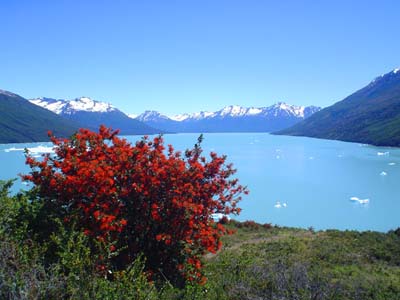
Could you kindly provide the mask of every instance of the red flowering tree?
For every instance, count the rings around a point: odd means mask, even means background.
[[[36,187],[39,198],[50,211],[54,213],[68,225],[74,220],[82,231],[93,240],[101,243],[112,255],[99,263],[102,267],[123,269],[131,263],[141,254],[145,257],[147,271],[155,276],[165,277],[172,282],[178,283],[186,280],[203,281],[200,257],[208,252],[215,253],[221,246],[220,236],[227,232],[222,224],[216,224],[211,217],[212,213],[237,214],[241,211],[237,206],[241,193],[247,193],[247,189],[239,184],[237,179],[229,179],[235,172],[231,165],[225,163],[226,157],[211,153],[209,160],[203,156],[199,141],[192,150],[188,150],[182,154],[170,145],[165,149],[162,137],[156,137],[152,141],[145,137],[134,145],[116,136],[117,132],[101,126],[98,133],[82,129],[70,139],[58,139],[50,134],[55,150],[55,155],[45,155],[40,161],[28,155],[26,161],[32,169],[31,174],[22,176],[24,180],[31,181]]]

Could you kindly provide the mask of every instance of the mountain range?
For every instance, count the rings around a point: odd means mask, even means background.
[[[225,107],[215,112],[200,112],[192,114],[183,114],[170,117],[155,111],[147,111],[137,117],[130,117],[112,105],[85,97],[68,100],[48,98],[39,98],[27,100],[20,96],[0,89],[0,143],[44,141],[48,140],[47,131],[52,130],[57,137],[69,136],[80,127],[85,127],[96,131],[100,124],[121,130],[121,134],[149,134],[183,132],[271,132],[275,134],[280,134],[340,140],[383,146],[400,146],[400,69],[396,69],[374,79],[371,83],[342,100],[327,108],[295,106],[280,102],[271,106],[258,108],[233,105]]]
[[[156,111],[146,111],[140,115],[135,117],[130,117],[109,103],[93,100],[87,97],[82,97],[70,100],[47,98],[43,97],[29,100],[32,103],[47,109],[63,117],[76,122],[82,127],[96,130],[100,124],[120,129],[121,133],[126,135],[133,134],[151,134],[167,132],[171,133],[186,132],[268,132],[281,129],[286,128],[308,117],[321,109],[312,105],[308,107],[291,105],[281,102],[268,107],[256,108],[247,108],[234,105],[228,106],[216,112],[201,112],[190,114],[183,114],[170,117],[164,115]]]
[[[61,117],[45,109],[31,103],[29,101],[18,95],[4,90],[0,90],[0,143],[10,143],[33,142],[44,141],[49,140],[48,135],[48,130],[51,130],[57,137],[67,137],[74,133],[78,128],[77,124],[71,121]]]
[[[307,118],[321,109],[312,105],[307,107],[301,106],[290,105],[283,102],[280,102],[271,106],[258,108],[250,107],[251,108],[234,105],[227,106],[215,112],[200,112],[192,114],[183,114],[169,117],[156,111],[147,111],[134,118],[152,127],[161,129],[168,132],[270,132],[286,128]]]
[[[329,107],[325,108],[306,119],[289,128],[276,132],[278,134],[313,137],[327,139],[331,139],[369,144],[380,146],[400,146],[400,70],[399,68],[374,79],[371,83],[342,100]]]

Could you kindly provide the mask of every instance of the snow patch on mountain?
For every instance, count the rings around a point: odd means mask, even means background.
[[[170,119],[176,121],[181,122],[179,121],[183,121],[191,117],[191,115],[186,113],[184,114],[180,114],[172,116],[169,116]]]
[[[174,116],[168,117],[171,119],[175,121],[183,121],[191,119],[192,120],[198,120],[210,117],[212,117],[216,114],[214,112],[210,112],[202,111],[200,112],[198,112],[190,114],[187,113],[183,114],[179,114]]]
[[[60,99],[56,99],[46,98],[42,97],[44,98],[30,99],[29,101],[34,104],[40,106],[49,110],[57,114],[60,114],[65,106],[66,106],[66,100]]]
[[[237,105],[230,105],[232,106],[227,106],[225,107],[221,110],[217,112],[218,115],[222,117],[227,116],[236,117],[245,115],[248,109]]]
[[[262,109],[260,108],[255,108],[251,107],[253,108],[249,108],[247,112],[248,115],[257,115],[262,113]]]
[[[73,110],[78,111],[99,112],[107,112],[114,111],[116,108],[110,104],[109,103],[97,101],[87,97],[80,97],[82,98],[78,98],[69,101],[70,109],[72,112]]]
[[[135,119],[140,115],[137,114],[128,114],[128,118],[129,116],[131,119]]]

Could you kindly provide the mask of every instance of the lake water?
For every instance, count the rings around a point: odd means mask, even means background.
[[[248,186],[251,195],[244,196],[240,206],[243,210],[240,216],[235,218],[242,220],[254,220],[258,222],[307,228],[311,226],[317,229],[349,229],[385,231],[400,227],[400,149],[375,147],[358,144],[298,137],[275,136],[264,133],[218,133],[220,134],[204,134],[203,148],[206,154],[211,151],[228,155],[228,162],[232,162],[238,170],[236,175],[242,184]],[[0,179],[16,178],[18,174],[30,171],[24,164],[23,148],[28,147],[35,151],[37,155],[51,145],[44,143],[35,144],[14,144],[0,145]],[[166,143],[171,143],[176,149],[183,150],[194,145],[199,134],[176,134],[165,136]],[[127,140],[134,141],[140,137],[128,136]],[[21,183],[17,183],[14,190],[24,187]]]

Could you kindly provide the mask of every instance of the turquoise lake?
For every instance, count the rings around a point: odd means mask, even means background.
[[[385,231],[400,227],[400,149],[368,146],[359,144],[299,137],[275,136],[264,133],[216,133],[204,135],[203,149],[205,154],[212,151],[229,156],[227,162],[232,162],[238,171],[235,177],[239,178],[241,183],[248,186],[250,194],[244,197],[239,206],[244,210],[236,219],[241,220],[253,220],[264,223],[307,228],[312,226],[316,229],[348,229]],[[50,149],[51,144],[40,143],[0,145],[0,179],[17,178],[19,173],[26,173],[30,170],[25,166],[23,148],[31,148],[34,156]],[[179,150],[183,150],[194,145],[199,134],[164,135],[165,140]],[[22,183],[16,182],[14,189],[26,188]],[[134,141],[141,137],[127,136],[127,140]]]

